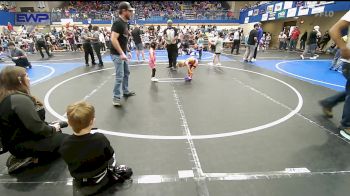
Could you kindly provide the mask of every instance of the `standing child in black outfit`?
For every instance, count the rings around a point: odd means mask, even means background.
[[[90,195],[98,193],[103,190],[104,190],[109,186],[119,182],[123,182],[131,177],[132,173],[132,169],[122,165],[116,167],[114,151],[106,137],[100,133],[90,133],[95,119],[95,111],[93,106],[86,102],[82,101],[69,105],[67,108],[67,112],[68,122],[74,131],[73,135],[68,136],[63,142],[60,151],[62,157],[67,164],[71,175],[74,179],[74,186],[77,190],[85,195]]]

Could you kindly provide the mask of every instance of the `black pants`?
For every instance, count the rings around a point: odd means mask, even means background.
[[[84,51],[85,55],[85,63],[88,64],[89,60],[89,55],[90,55],[92,60],[92,64],[96,64],[95,61],[94,57],[93,50],[90,43],[84,43],[83,46]]]
[[[318,47],[322,50],[325,48],[323,47],[327,45],[329,41],[326,40],[326,41],[319,42]],[[322,46],[321,47],[321,45],[322,45]]]
[[[178,53],[178,48],[176,44],[169,44],[171,45],[167,45],[168,58],[169,62],[169,67],[173,67],[176,68],[177,59]]]
[[[102,43],[100,43],[101,45],[101,49],[102,51],[106,51],[106,44]]]
[[[92,46],[99,60],[99,65],[103,65],[101,54],[101,44],[100,42],[98,43],[93,43]]]
[[[31,65],[27,58],[20,58],[16,60],[13,60],[13,61],[16,65],[17,66],[27,68],[25,67],[30,67]]]
[[[50,56],[51,56],[49,52],[49,50],[47,46],[44,41],[37,41],[37,49],[40,53],[43,59],[44,57],[44,53],[43,55],[42,48],[46,49],[45,50],[47,55]]]
[[[156,72],[156,68],[153,68],[152,71],[152,76],[150,77],[155,77]]]
[[[254,54],[253,58],[256,59],[257,54],[257,50],[258,46],[256,48],[255,46]]]
[[[106,41],[106,45],[107,49],[110,49],[111,47],[111,42],[110,41]]]
[[[46,160],[53,159],[59,157],[59,155],[58,151],[62,143],[62,141],[69,135],[62,133],[58,132],[53,135],[53,136],[38,140],[30,140],[16,144],[15,144],[13,148],[9,148],[10,153],[16,157],[19,158],[33,157],[38,158],[45,161]]]
[[[231,51],[231,55],[233,52],[235,48],[236,50],[236,54],[240,53],[239,52],[240,42],[240,40],[235,40],[234,39],[233,44]]]

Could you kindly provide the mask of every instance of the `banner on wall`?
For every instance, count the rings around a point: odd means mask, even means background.
[[[253,10],[251,10],[248,12],[248,16],[252,16],[253,14]]]
[[[249,17],[245,17],[244,23],[249,23]]]
[[[264,9],[260,9],[260,14],[265,14],[266,12],[266,10]]]
[[[299,7],[298,14],[298,16],[308,15],[309,9],[310,8],[305,8]]]
[[[267,7],[267,12],[273,12],[274,5],[270,5],[268,6]]]
[[[49,13],[43,13],[45,12],[40,13],[28,12],[29,13],[24,12],[22,13],[16,13],[15,16],[15,25],[50,25],[51,23],[51,14]]]
[[[304,3],[304,7],[307,8],[312,8],[324,5],[331,4],[335,3],[335,1],[305,1]]]
[[[254,9],[253,16],[259,15],[259,9]]]
[[[324,12],[325,6],[320,6],[322,7],[317,7],[312,9],[311,14],[315,14]]]
[[[269,20],[275,20],[275,13],[269,13],[268,21]]]
[[[262,14],[261,22],[262,21],[267,21],[268,17],[269,14],[267,12],[266,14]]]
[[[292,8],[293,4],[293,1],[285,1],[284,4],[284,8],[282,9],[288,9]]]
[[[277,12],[282,10],[282,8],[283,2],[279,2],[281,3],[276,3],[274,8],[274,12]]]
[[[287,13],[287,17],[295,17],[296,16],[297,8],[290,8],[292,9],[288,9]]]
[[[282,10],[282,11],[277,12],[277,16],[278,20],[280,18],[285,18],[286,14],[286,10]]]

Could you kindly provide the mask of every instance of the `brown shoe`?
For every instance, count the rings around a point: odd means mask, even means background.
[[[332,108],[330,107],[326,107],[323,103],[322,101],[319,101],[320,106],[321,104],[322,110],[324,114],[327,118],[332,118],[333,117]]]
[[[323,112],[326,117],[329,118],[333,118],[332,108],[324,107],[322,107]]]

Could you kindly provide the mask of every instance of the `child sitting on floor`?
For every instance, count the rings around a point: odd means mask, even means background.
[[[177,65],[177,67],[185,67],[186,65],[188,72],[188,76],[186,77],[185,78],[186,81],[191,81],[193,76],[193,72],[196,68],[198,65],[198,60],[196,58],[192,57],[189,58],[184,61],[179,61]]]
[[[94,107],[85,101],[81,101],[70,105],[67,108],[68,123],[73,129],[73,135],[68,136],[62,143],[62,145],[59,151],[67,165],[71,175],[74,179],[73,182],[76,189],[85,195],[89,195],[98,193],[109,186],[119,182],[123,182],[131,177],[132,173],[132,169],[122,165],[116,167],[115,156],[114,151],[110,144],[109,140],[101,133],[90,133],[95,120],[95,112]]]

